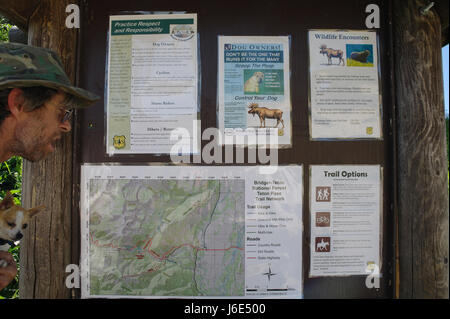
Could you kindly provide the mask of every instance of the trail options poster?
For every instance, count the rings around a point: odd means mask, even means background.
[[[192,139],[198,135],[197,119],[199,110],[198,101],[197,14],[166,14],[164,15],[128,15],[110,16],[107,79],[107,126],[106,151],[109,155],[142,153],[169,154],[175,142],[179,145],[186,144],[184,148],[192,153],[198,153],[198,141]],[[185,133],[182,141],[174,141],[169,138],[173,131],[182,129]]]
[[[246,167],[170,166],[103,166],[83,165],[82,170],[81,212],[82,238],[81,251],[82,297],[129,297],[152,298],[174,296],[185,298],[219,297],[226,298],[302,298],[302,166],[278,166],[273,174],[263,174],[257,166]]]
[[[249,145],[258,145],[271,144],[271,147],[289,147],[292,142],[292,137],[290,89],[289,48],[289,36],[266,37],[262,36],[247,37],[243,36],[219,36],[219,63],[218,86],[218,123],[220,131],[224,137],[224,144]]]
[[[310,277],[329,276],[367,275],[374,271],[381,269],[380,259],[381,201],[382,197],[381,182],[381,169],[379,165],[340,166],[332,165],[328,166],[310,166],[310,198],[311,242]]]
[[[381,112],[381,100],[379,84],[379,73],[377,43],[377,35],[375,31],[344,31],[322,30],[309,30],[310,90],[309,104],[310,112],[310,139],[382,139]]]

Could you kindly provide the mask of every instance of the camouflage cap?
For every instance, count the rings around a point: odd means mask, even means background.
[[[63,69],[61,61],[58,55],[54,52],[48,49],[16,43],[0,43],[0,90],[8,88],[14,88],[38,86],[42,86],[60,90],[74,96],[79,99],[80,103],[79,108],[83,108],[100,99],[97,95],[83,89],[73,86]]]

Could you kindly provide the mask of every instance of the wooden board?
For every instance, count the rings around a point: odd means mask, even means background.
[[[445,141],[445,124],[444,113],[441,52],[434,49],[440,46],[440,39],[441,30],[438,15],[431,10],[427,16],[420,15],[419,9],[425,6],[427,2],[414,0],[406,3],[399,1],[395,2],[396,13],[395,42],[396,50],[395,73],[398,77],[396,86],[398,126],[398,150],[399,228],[399,263],[400,285],[399,298],[449,298],[448,281],[449,270],[448,265],[449,208],[448,197],[448,178],[445,173],[448,169]]]
[[[104,97],[107,33],[110,14],[130,13],[134,11],[185,11],[198,14],[198,28],[200,40],[201,76],[201,114],[202,128],[217,127],[216,121],[218,54],[217,35],[291,35],[291,81],[293,148],[279,150],[279,164],[303,164],[305,169],[304,185],[305,189],[303,219],[305,229],[303,250],[304,280],[304,298],[389,298],[393,297],[394,247],[394,218],[393,191],[394,187],[393,146],[391,126],[392,122],[391,59],[389,28],[389,6],[387,1],[371,1],[381,7],[381,27],[378,31],[381,72],[381,82],[384,141],[310,141],[308,134],[308,46],[307,35],[308,29],[365,29],[365,3],[358,0],[340,2],[325,0],[316,5],[310,2],[282,1],[181,1],[98,1],[86,1],[82,16],[79,68],[79,85]],[[380,164],[383,168],[383,235],[382,244],[383,276],[380,289],[367,289],[364,276],[340,278],[308,278],[309,265],[310,222],[309,218],[308,167],[316,164]],[[105,106],[102,100],[95,106],[78,114],[79,131],[77,138],[80,148],[79,163],[123,163],[136,165],[152,162],[170,162],[169,156],[141,155],[124,155],[109,157],[105,151]]]
[[[24,160],[23,175],[23,192],[22,203],[24,207],[34,207],[42,204],[46,206],[45,211],[33,218],[25,236],[21,242],[20,269],[20,298],[24,299],[33,298],[70,298],[71,292],[65,285],[65,267],[69,264],[78,262],[72,259],[72,228],[72,212],[77,216],[78,209],[73,210],[72,194],[73,186],[72,169],[73,161],[72,152],[74,134],[71,132],[63,135],[62,140],[57,143],[55,151],[44,160],[39,162],[33,163]],[[75,82],[76,63],[77,30],[65,28],[65,11],[66,5],[75,1],[48,0],[42,1],[30,19],[28,32],[31,45],[43,47],[52,49],[60,55],[65,70],[71,80]]]

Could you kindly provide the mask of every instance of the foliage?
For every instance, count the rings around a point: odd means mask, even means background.
[[[8,32],[12,26],[6,19],[0,16],[0,42],[8,42],[9,40]]]
[[[22,170],[23,162],[21,157],[15,156],[6,161],[0,164],[0,197],[3,198],[8,190],[13,194],[15,203],[20,205],[21,201],[22,175]]]
[[[2,290],[0,292],[0,299],[15,299],[19,298],[19,273],[20,269],[19,260],[20,250],[20,246],[16,245],[18,246],[10,247],[9,251],[12,255],[15,261],[18,268],[18,272],[16,276],[9,285]]]
[[[21,201],[22,179],[22,172],[23,162],[21,157],[13,157],[7,161],[0,164],[0,198],[3,199],[8,189],[13,194],[15,203],[20,205]],[[7,298],[19,298],[19,271],[14,280],[6,287],[0,291],[0,299]],[[18,267],[19,267],[20,246],[15,246],[10,248],[9,252],[12,254]]]

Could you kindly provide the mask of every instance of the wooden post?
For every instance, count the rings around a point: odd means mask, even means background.
[[[20,270],[20,298],[71,298],[71,291],[65,287],[65,267],[71,263],[71,223],[72,215],[79,212],[72,212],[72,189],[73,137],[72,132],[65,135],[56,148],[55,152],[43,161],[35,163],[24,161],[23,176],[23,207],[32,207],[43,204],[47,207],[45,211],[37,216],[32,222],[27,233],[21,243]],[[28,32],[29,36],[28,43],[32,45],[49,48],[55,51],[60,55],[65,69],[70,79],[74,82],[76,71],[77,29],[69,29],[65,27],[66,14],[65,9],[68,4],[78,2],[71,0],[42,0],[30,18]]]
[[[398,207],[399,283],[399,298],[449,298],[448,286],[449,218],[445,123],[444,114],[441,45],[441,25],[438,15],[432,9],[425,15],[421,14],[420,9],[426,6],[430,1],[418,0],[405,1],[393,0],[395,81],[398,158]]]

